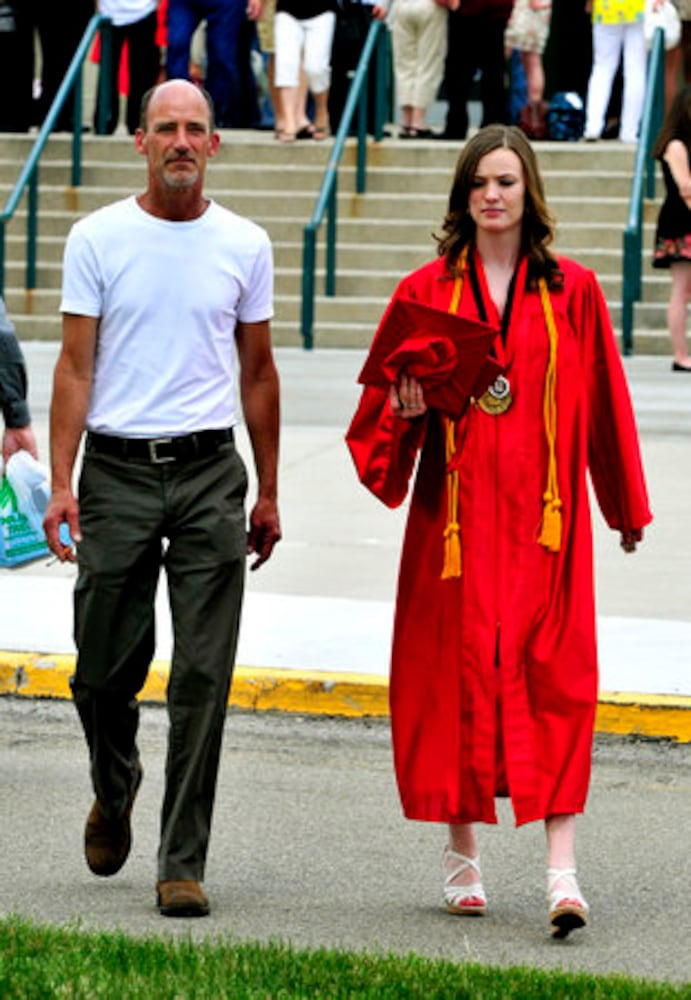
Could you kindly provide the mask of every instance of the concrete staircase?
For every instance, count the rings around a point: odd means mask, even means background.
[[[399,278],[437,252],[432,233],[440,229],[459,145],[435,141],[402,142],[389,138],[370,147],[367,193],[355,194],[355,144],[350,142],[339,178],[337,276],[336,298],[324,296],[324,227],[319,238],[314,337],[315,347],[362,347],[368,345],[380,315]],[[26,216],[24,202],[7,230],[5,299],[21,339],[60,339],[59,301],[62,252],[66,233],[75,219],[99,206],[144,188],[145,164],[128,136],[84,137],[82,187],[70,188],[71,136],[52,136],[40,170],[38,288],[30,294],[24,290]],[[299,346],[303,226],[311,216],[331,143],[298,142],[290,146],[277,145],[271,133],[224,131],[221,149],[207,173],[207,191],[223,204],[262,223],[273,239],[276,265],[276,314],[273,326],[276,344]],[[536,143],[550,206],[557,220],[556,251],[574,257],[597,272],[617,330],[620,326],[622,232],[627,214],[634,155],[632,148],[608,142],[596,144]],[[641,354],[667,350],[665,309],[669,288],[668,276],[652,270],[650,262],[657,205],[646,205],[643,265],[644,301],[636,306],[635,350]],[[32,142],[26,136],[0,135],[0,196],[4,204]]]

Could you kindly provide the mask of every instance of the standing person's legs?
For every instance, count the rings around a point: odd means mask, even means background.
[[[508,123],[507,97],[505,83],[505,66],[506,62],[504,44],[506,21],[492,18],[480,18],[482,25],[477,34],[477,43],[480,56],[481,79],[480,88],[483,110],[481,125],[485,126],[494,123]]]
[[[412,101],[413,109],[411,125],[414,129],[427,131],[426,120],[427,110],[435,99],[443,76],[447,45],[447,30],[446,23],[448,15],[447,9],[435,3],[431,4],[427,3],[420,12],[417,31],[417,56],[416,61],[417,69]]]
[[[643,28],[640,22],[624,25],[623,46],[623,87],[620,138],[623,142],[632,143],[637,142],[645,95],[646,61],[646,53]]]
[[[207,69],[205,86],[213,100],[216,112],[217,125],[221,127],[237,126],[241,120],[241,77],[239,63],[239,47],[241,26],[246,16],[245,0],[206,0],[207,34]]]
[[[156,29],[157,21],[156,12],[152,12],[149,16],[127,26],[129,73],[129,89],[126,115],[128,132],[133,135],[139,125],[141,100],[145,92],[156,84],[160,68],[160,51],[156,41]]]
[[[610,97],[613,82],[618,66],[623,40],[623,26],[595,24],[593,28],[593,64],[587,90],[585,130],[584,134],[586,139],[598,139],[602,133],[605,123],[605,116]]]
[[[40,36],[42,66],[41,79],[42,92],[39,104],[39,115],[41,122],[50,108],[94,10],[93,0],[70,0],[69,4],[46,2],[36,4],[36,27]],[[71,131],[73,126],[73,98],[70,94],[56,121],[55,128],[61,131]]]
[[[32,13],[25,4],[20,7],[3,4],[0,8],[0,86],[4,95],[12,94],[11,100],[7,95],[0,105],[0,132],[27,132],[34,122],[33,82],[34,72],[34,51]]]
[[[462,16],[461,10],[448,12],[448,40],[444,79],[448,105],[444,138],[465,140],[468,127],[468,111],[467,104],[474,75],[478,65],[477,56],[477,22],[484,20],[471,16]]]
[[[139,710],[135,699],[144,684],[154,650],[154,601],[161,559],[160,525],[162,514],[156,472],[150,467],[90,454],[86,451],[79,488],[81,539],[79,547],[79,572],[74,594],[75,612],[75,640],[78,652],[75,674],[70,683],[89,749],[92,780],[100,815],[118,838],[118,824],[125,818],[127,839],[129,835],[129,810],[139,777],[139,761],[136,743]],[[121,859],[90,857],[87,841],[87,860],[96,874],[113,874],[126,859],[129,842]]]
[[[565,937],[572,930],[584,926],[589,908],[582,896],[576,879],[575,842],[575,817],[572,813],[548,816],[545,821],[547,848],[548,882],[547,880],[549,912],[553,937]]]
[[[414,0],[397,0],[392,16],[391,33],[393,64],[397,100],[401,110],[402,137],[406,136],[413,123],[412,118],[414,95],[416,83],[417,37],[417,9]]]
[[[303,22],[305,34],[304,55],[304,68],[309,89],[314,100],[314,139],[324,139],[329,133],[328,98],[331,74],[331,55],[335,26],[335,13],[330,10]]]
[[[332,49],[331,68],[331,80],[329,90],[328,112],[332,130],[337,131],[344,110],[350,85],[372,21],[371,5],[360,3],[355,3],[348,5],[339,5]],[[372,106],[368,110],[368,127],[372,125]],[[375,74],[370,73],[370,92],[372,89],[371,80]],[[370,93],[370,106],[373,98]]]
[[[672,264],[670,268],[672,287],[667,311],[668,325],[674,361],[678,364],[691,369],[691,357],[689,353],[686,334],[687,312],[688,305],[691,300],[691,261],[687,262],[680,261]]]
[[[111,43],[110,64],[108,68],[110,75],[110,89],[107,100],[104,126],[106,135],[113,134],[118,125],[120,100],[119,83],[119,70],[123,45],[126,38],[126,28],[112,26],[111,30]],[[98,130],[101,112],[101,76],[105,71],[103,46],[100,53],[99,75],[94,116],[94,131]]]
[[[274,18],[274,80],[278,95],[282,128],[276,135],[280,140],[289,142],[295,140],[299,119],[298,103],[300,99],[299,85],[302,57],[303,39],[303,23],[286,12],[278,11]]]
[[[167,33],[166,74],[169,79],[190,79],[190,62],[192,38],[196,29],[204,15],[200,5],[196,0],[168,0]]]
[[[481,873],[479,862],[477,837],[474,823],[449,824],[449,842],[443,854],[444,900],[448,910],[453,914],[481,916],[486,911],[487,899],[481,881]]]
[[[192,462],[175,470],[168,497],[169,545],[165,558],[174,633],[174,645],[168,691],[170,726],[158,867],[158,880],[203,880],[227,700],[234,663],[246,564],[246,528],[244,507],[247,479],[244,463],[231,444],[210,459]]]

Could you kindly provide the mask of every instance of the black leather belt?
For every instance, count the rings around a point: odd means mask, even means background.
[[[217,452],[220,446],[234,441],[233,429],[228,428],[205,430],[182,436],[149,438],[125,438],[92,432],[88,432],[85,445],[86,451],[120,458],[125,460],[144,461],[154,464],[173,462],[183,462],[209,456]]]

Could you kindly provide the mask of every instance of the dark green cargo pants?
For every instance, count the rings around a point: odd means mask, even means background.
[[[155,648],[155,597],[162,564],[166,571],[174,641],[167,696],[170,725],[158,868],[158,879],[203,879],[226,707],[235,656],[245,574],[246,534],[244,503],[248,479],[242,460],[230,441],[210,457],[154,464],[86,452],[79,485],[80,523],[83,538],[78,551],[79,574],[75,590],[75,639],[78,653],[72,691],[89,747],[94,791],[106,815],[121,816],[128,802],[137,765],[138,693],[144,685]]]

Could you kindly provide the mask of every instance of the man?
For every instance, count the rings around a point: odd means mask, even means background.
[[[2,441],[2,458],[4,465],[15,452],[25,450],[31,453],[34,458],[38,458],[37,445],[31,425],[29,408],[26,400],[27,388],[26,368],[21,350],[16,338],[14,328],[7,314],[4,301],[0,296],[0,402],[5,426]]]
[[[504,34],[513,6],[513,0],[463,0],[458,8],[450,10],[448,21],[448,41],[444,83],[448,104],[445,128],[439,139],[465,140],[469,124],[468,103],[475,74],[480,71],[480,95],[482,106],[482,126],[494,123],[506,123],[508,119],[507,98],[505,84],[506,58],[504,44]]]
[[[253,569],[266,562],[280,536],[277,496],[279,386],[270,343],[273,274],[270,241],[261,228],[221,207],[203,195],[204,169],[219,147],[210,96],[186,80],[170,80],[147,92],[142,103],[142,123],[135,135],[136,150],[148,159],[146,191],[97,211],[73,226],[65,250],[63,285],[63,346],[56,365],[51,413],[52,496],[44,522],[49,545],[61,560],[77,558],[58,536],[59,525],[66,521],[77,550],[79,571],[75,592],[75,639],[79,656],[71,688],[88,743],[96,798],[85,827],[87,865],[98,875],[111,876],[123,866],[130,848],[130,815],[142,774],[136,742],[138,716],[135,696],[143,686],[154,650],[154,599],[161,564],[166,569],[174,636],[168,695],[170,729],[158,864],[157,896],[160,913],[169,916],[202,916],[210,909],[202,886],[226,705],[235,653],[247,550],[255,554]],[[232,427],[238,420],[235,351],[239,368],[240,399],[252,446],[259,493],[245,530],[246,471],[234,447]],[[87,430],[78,501],[70,483],[82,431]]]
[[[203,19],[206,23],[206,64],[205,85],[212,97],[216,111],[217,123],[221,128],[242,127],[245,118],[242,101],[247,65],[247,53],[242,54],[243,28],[247,19],[253,21],[262,15],[263,0],[174,0],[168,0],[166,72],[169,78],[189,78],[192,37]]]
[[[329,91],[328,105],[331,130],[335,134],[339,126],[353,78],[373,20],[385,20],[388,8],[388,0],[383,0],[379,3],[372,0],[338,0],[336,7],[336,25],[333,42],[331,61],[331,81]],[[369,132],[374,133],[374,110],[376,90],[376,76],[371,66],[368,81],[368,104],[367,127]],[[350,130],[356,134],[356,120]]]

